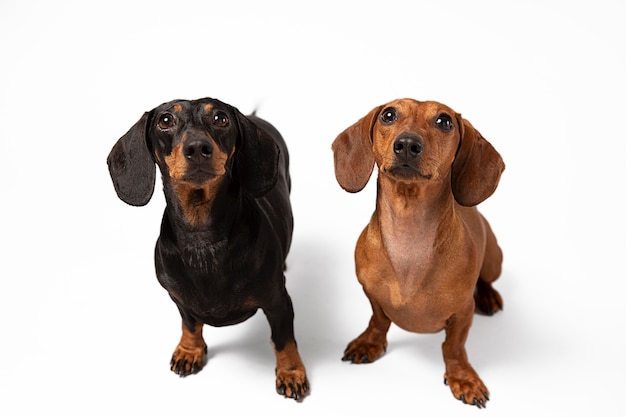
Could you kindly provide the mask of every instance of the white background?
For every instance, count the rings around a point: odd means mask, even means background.
[[[353,1],[281,2],[265,1],[1,1],[0,5],[0,117],[1,157],[0,414],[8,416],[211,415],[428,415],[473,415],[480,411],[456,401],[443,383],[444,368],[440,348],[444,334],[414,335],[392,326],[387,354],[375,364],[359,366],[340,362],[345,344],[364,329],[370,317],[369,305],[353,273],[354,242],[374,209],[375,182],[358,194],[345,194],[335,182],[330,147],[337,134],[378,105],[399,97],[440,100],[460,112],[503,154],[507,167],[496,194],[480,206],[496,232],[505,255],[504,272],[496,287],[504,297],[505,310],[493,317],[476,316],[467,344],[469,358],[492,393],[484,415],[616,415],[623,413],[624,337],[624,281],[623,150],[626,110],[625,3],[618,1]],[[290,146],[296,227],[287,278],[296,313],[296,334],[313,389],[303,404],[281,398],[274,392],[274,358],[265,317],[260,313],[244,324],[226,328],[205,328],[210,360],[201,373],[182,379],[169,371],[169,358],[180,337],[179,312],[154,277],[153,251],[164,203],[159,184],[150,205],[130,208],[115,196],[105,162],[110,148],[145,111],[174,98],[217,97],[247,113],[255,110],[280,130]]]

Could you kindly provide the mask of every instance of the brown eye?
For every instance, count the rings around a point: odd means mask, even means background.
[[[397,120],[397,111],[396,109],[392,107],[387,107],[389,108],[384,109],[380,117],[381,122],[386,125],[389,125],[393,123]]]
[[[225,127],[229,125],[229,119],[226,113],[222,112],[223,111],[218,111],[213,117],[213,124],[219,127]]]
[[[174,116],[170,113],[164,113],[159,116],[158,123],[158,127],[163,130],[166,130],[172,128],[176,123]]]
[[[435,125],[441,130],[447,132],[452,130],[454,126],[453,125],[452,120],[450,116],[444,113],[441,113],[435,120]]]

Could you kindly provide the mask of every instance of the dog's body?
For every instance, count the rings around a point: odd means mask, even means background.
[[[436,102],[421,102],[403,98],[378,107],[339,135],[333,144],[336,177],[340,185],[349,192],[358,192],[365,186],[376,163],[378,170],[376,210],[358,240],[355,251],[356,273],[372,306],[373,312],[368,328],[347,346],[343,359],[355,363],[368,363],[383,355],[387,345],[386,334],[392,322],[409,331],[424,333],[446,330],[446,338],[442,348],[446,370],[444,377],[455,397],[465,402],[483,407],[488,399],[488,390],[468,361],[464,346],[472,321],[475,306],[490,315],[502,309],[502,298],[491,285],[501,273],[502,254],[489,225],[475,207],[495,191],[504,167],[501,157],[471,124],[447,106]]]
[[[155,162],[160,168],[167,203],[155,252],[156,273],[159,281],[176,304],[182,317],[182,337],[171,359],[171,370],[182,376],[198,372],[205,364],[206,346],[202,334],[202,325],[223,326],[238,323],[250,318],[260,307],[268,319],[276,355],[276,389],[283,395],[299,400],[307,394],[309,385],[305,370],[297,349],[293,327],[293,308],[285,286],[284,268],[292,237],[293,220],[290,202],[290,179],[287,147],[278,131],[267,122],[255,116],[243,116],[236,108],[214,99],[206,98],[193,101],[179,100],[166,103],[146,113],[114,146],[108,158],[110,173],[119,197],[130,205],[146,205],[153,193],[155,178]]]

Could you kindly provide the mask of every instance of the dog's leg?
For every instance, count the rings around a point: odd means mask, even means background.
[[[490,316],[503,309],[503,302],[501,296],[498,291],[493,288],[490,282],[486,282],[480,276],[475,289],[474,298],[477,309],[485,314]]]
[[[371,307],[372,305],[373,314],[366,330],[354,340],[350,342],[344,352],[343,361],[350,361],[353,363],[368,363],[373,362],[379,358],[386,351],[387,343],[386,335],[390,327],[391,321],[384,313],[382,309],[377,303],[370,299]]]
[[[465,310],[454,315],[447,321],[445,330],[446,336],[442,348],[446,372],[444,376],[444,381],[450,388],[455,398],[460,400],[467,404],[474,405],[480,408],[484,407],[489,398],[488,390],[468,361],[465,347],[465,343],[472,321],[474,308],[470,303]]]
[[[294,318],[293,306],[290,298],[286,291],[278,304],[269,308],[263,308],[271,329],[271,338],[274,345],[276,360],[276,389],[278,393],[287,397],[300,401],[307,395],[310,388],[305,368],[298,351],[295,339],[293,322]]]
[[[483,217],[486,233],[486,246],[485,255],[477,284],[475,289],[474,298],[477,309],[488,315],[492,315],[503,309],[503,303],[502,298],[498,292],[492,287],[492,283],[500,276],[502,268],[502,252],[488,222]]]
[[[170,365],[172,371],[182,377],[199,372],[203,367],[205,363],[205,355],[207,351],[207,347],[202,335],[203,322],[195,322],[191,327],[183,319],[182,330],[182,335],[180,341],[173,354]]]

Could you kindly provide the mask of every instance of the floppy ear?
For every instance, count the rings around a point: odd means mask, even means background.
[[[280,151],[274,139],[264,130],[260,128],[247,117],[235,110],[240,134],[235,157],[235,169],[238,175],[241,186],[248,193],[254,197],[259,197],[270,191],[276,184],[278,177],[278,168]]]
[[[146,142],[146,127],[149,114],[147,111],[134,126],[123,136],[116,143],[109,154],[107,160],[110,174],[118,197],[129,205],[142,206],[149,202],[154,190],[156,174],[156,168]]]
[[[490,196],[495,190],[498,184],[505,165],[500,155],[495,149],[467,120],[463,119],[458,115],[458,122],[461,138],[461,142],[452,166],[452,192],[457,202],[464,206],[475,206]]]
[[[357,122],[338,135],[332,145],[332,149],[334,153],[334,159],[335,175],[338,182],[343,189],[349,192],[355,193],[361,191],[367,183],[372,173],[375,161],[372,146],[372,129],[377,116],[382,106],[375,108]]]

